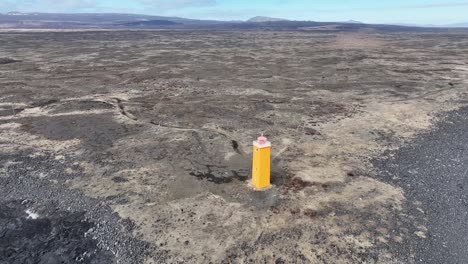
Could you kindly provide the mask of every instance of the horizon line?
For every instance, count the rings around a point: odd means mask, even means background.
[[[127,12],[67,12],[40,12],[34,11],[30,12],[16,11],[0,11],[0,15],[7,15],[10,13],[33,14],[55,14],[70,15],[74,14],[87,15],[85,14],[94,15],[106,14],[111,15],[113,14],[118,15],[134,15],[159,17],[168,18],[176,18],[192,20],[205,21],[211,21],[226,22],[239,21],[246,22],[250,19],[258,17],[262,17],[276,19],[282,19],[286,21],[297,22],[330,22],[343,23],[352,21],[354,22],[372,25],[387,25],[410,26],[428,27],[433,26],[449,26],[461,24],[468,24],[468,22],[461,21],[459,22],[444,24],[423,24],[407,22],[387,22],[389,23],[381,22],[371,23],[359,20],[360,19],[350,19],[342,21],[310,20],[297,20],[278,17],[259,15],[253,16],[248,19],[234,19],[230,20],[208,19],[193,18],[189,17],[177,16],[166,16],[162,15],[150,14]]]

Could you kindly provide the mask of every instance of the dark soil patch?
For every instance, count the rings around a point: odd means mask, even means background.
[[[235,178],[240,181],[246,181],[248,178],[248,172],[242,171],[231,171],[234,177]]]
[[[108,114],[93,114],[91,115],[74,115],[47,117],[37,117],[29,119],[23,121],[23,129],[30,133],[40,134],[49,139],[56,140],[64,140],[81,139],[86,147],[101,149],[112,146],[113,142],[127,133],[127,128],[124,126],[114,121],[112,115]]]
[[[111,104],[106,102],[96,101],[65,101],[58,105],[55,105],[51,111],[49,112],[54,113],[66,113],[76,111],[80,111],[101,110],[109,110],[114,108],[115,107]]]
[[[310,217],[308,218],[313,218],[317,217],[318,213],[317,211],[311,209],[307,209],[304,211],[304,215]]]
[[[233,149],[236,153],[241,154],[240,150],[239,149],[239,145],[237,141],[235,140],[231,140],[231,145]]]
[[[206,179],[207,181],[212,182],[216,184],[220,184],[232,182],[232,178],[226,177],[219,177],[215,176],[210,170],[206,172],[192,172],[189,174],[196,177],[200,180]]]
[[[4,109],[0,110],[0,116],[10,116],[15,115],[22,112],[23,111],[25,110],[22,108],[13,108],[11,109]]]
[[[9,58],[0,58],[0,65],[4,64],[8,64],[17,62],[19,61]]]
[[[42,107],[50,105],[56,103],[60,102],[59,101],[58,99],[48,99],[46,100],[41,100],[37,101],[32,104],[32,107]]]
[[[225,174],[226,168],[221,166],[206,165],[206,170],[193,171],[189,174],[196,177],[200,180],[206,180],[210,182],[217,184],[222,184],[229,183],[236,179],[240,181],[246,181],[248,178],[249,172],[245,170],[241,169],[237,170],[231,170],[231,173]]]
[[[113,178],[112,177],[112,181],[113,181],[117,183],[121,183],[128,182],[128,179],[127,179],[123,177],[118,176]]]
[[[307,135],[320,135],[322,134],[318,131],[312,128],[308,127],[304,127],[304,133]]]
[[[285,185],[285,190],[290,190],[294,192],[300,192],[298,191],[305,189],[303,188],[309,187],[315,185],[314,183],[306,181],[303,181],[302,179],[295,177]]]

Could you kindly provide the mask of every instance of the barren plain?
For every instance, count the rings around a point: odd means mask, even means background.
[[[415,33],[268,31],[222,31],[161,30],[153,31],[47,32],[8,32],[0,34],[0,222],[11,229],[0,229],[0,262],[17,263],[40,259],[44,263],[62,258],[67,263],[188,263],[415,263],[413,248],[397,250],[412,241],[425,239],[428,230],[410,208],[418,207],[418,201],[408,201],[402,189],[383,180],[371,161],[384,158],[386,151],[397,149],[430,128],[442,113],[458,109],[468,103],[468,33]],[[249,188],[252,141],[263,132],[272,142],[273,188],[262,193]],[[36,230],[50,230],[42,234],[48,246],[40,249],[28,242]]]

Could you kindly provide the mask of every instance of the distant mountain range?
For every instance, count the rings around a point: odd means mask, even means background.
[[[288,21],[287,19],[277,18],[268,17],[262,16],[257,16],[247,20],[246,22],[255,22],[253,23],[260,22],[273,22],[284,21]]]
[[[72,23],[70,22],[78,23],[83,25],[98,26],[114,25],[118,24],[145,21],[158,20],[162,21],[164,20],[182,24],[206,24],[213,23],[216,21],[208,20],[189,19],[177,17],[169,17],[148,15],[132,14],[106,13],[75,13],[71,14],[63,13],[32,13],[10,12],[5,14],[0,14],[0,23],[27,21],[47,22],[56,23]]]
[[[445,25],[445,27],[467,27],[468,29],[468,22],[464,23],[457,23],[453,24]]]
[[[346,23],[359,24],[366,24],[364,23],[359,21],[353,20],[347,20],[349,21],[345,21],[342,23]]]
[[[244,30],[268,28],[278,30],[337,31],[358,31],[362,30],[393,31],[412,31],[416,30],[423,31],[433,30],[446,31],[456,27],[468,27],[468,23],[464,23],[448,25],[443,29],[439,26],[397,25],[377,25],[367,24],[353,20],[337,22],[294,21],[285,19],[261,16],[254,17],[245,21],[228,21],[206,20],[191,19],[176,17],[169,17],[148,15],[130,14],[98,13],[80,13],[72,14],[50,13],[32,13],[10,12],[5,14],[0,14],[0,29],[114,29],[137,28],[171,28],[194,29],[233,29]]]
[[[427,24],[418,24],[400,23],[394,23],[390,25],[404,26],[413,27],[432,28],[468,28],[468,22],[466,23],[457,23],[441,25]]]

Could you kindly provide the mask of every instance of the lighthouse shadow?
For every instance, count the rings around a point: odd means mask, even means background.
[[[290,177],[285,169],[281,168],[277,163],[273,163],[272,165],[271,163],[271,174],[270,178],[271,184],[272,184],[278,187],[281,187],[285,185]]]
[[[271,172],[270,177],[271,183],[271,187],[263,190],[255,190],[249,194],[249,198],[250,204],[259,209],[269,209],[273,207],[278,206],[281,202],[280,193],[283,186],[287,183],[288,175],[286,171],[280,167],[274,164],[271,164]]]

